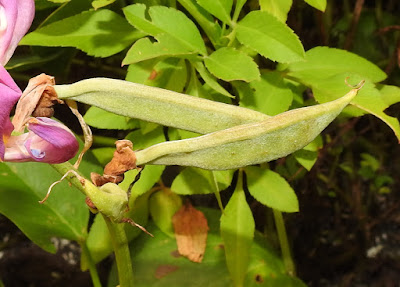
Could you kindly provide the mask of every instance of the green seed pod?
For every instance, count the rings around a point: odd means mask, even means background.
[[[361,82],[358,87],[352,90],[344,96],[336,100],[324,104],[291,110],[259,122],[241,125],[194,138],[182,140],[166,142],[155,145],[140,151],[136,152],[137,165],[151,164],[193,166],[213,170],[233,169],[249,165],[261,163],[281,158],[303,147],[309,143],[326,128],[350,102],[356,95],[362,84]]]
[[[160,124],[166,126],[182,129],[204,134],[228,128],[246,123],[257,122],[267,119],[269,116],[256,111],[236,106],[208,100],[187,95],[167,90],[119,80],[103,78],[94,78],[85,80],[68,85],[55,85],[54,87],[60,99],[69,99],[95,106],[116,114],[139,119]]]

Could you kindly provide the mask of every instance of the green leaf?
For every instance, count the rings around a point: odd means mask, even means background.
[[[141,287],[156,286],[166,286],[183,287],[196,285],[196,286],[219,287],[231,287],[232,283],[226,265],[224,255],[224,249],[221,245],[221,238],[219,234],[219,218],[221,214],[216,210],[202,208],[201,211],[205,214],[210,229],[207,238],[207,244],[204,258],[201,264],[192,262],[181,256],[170,256],[176,253],[176,240],[166,235],[151,223],[145,228],[155,236],[150,241],[147,235],[140,236],[130,245],[132,261],[134,267],[135,286]],[[288,286],[295,287],[305,287],[306,285],[296,278],[285,273],[284,267],[281,259],[271,246],[267,245],[268,240],[256,231],[254,243],[249,251],[251,259],[245,281],[243,286],[250,287],[259,287],[263,286],[276,287]],[[115,263],[111,271],[108,284],[109,287],[115,287],[118,283],[116,268]]]
[[[156,43],[151,42],[149,38],[142,38],[135,42],[135,43],[128,51],[122,63],[123,65],[136,63],[142,61],[164,56],[179,56],[188,55],[192,53],[187,51],[187,50],[177,43],[166,45],[162,42],[154,42]]]
[[[365,84],[356,98],[352,101],[352,105],[364,111],[377,117],[386,123],[393,131],[398,139],[400,140],[400,125],[398,119],[390,116],[384,113],[384,110],[389,106],[381,96],[379,91],[374,84],[367,80]],[[314,95],[317,100],[321,102],[328,101],[334,99],[336,94],[348,90],[347,85],[343,82],[348,76],[352,84],[364,78],[362,76],[346,73],[333,76],[329,78],[323,79],[313,82],[312,86]]]
[[[305,2],[306,2],[311,6],[319,10],[324,12],[326,8],[327,2],[327,0],[305,0]]]
[[[245,170],[247,177],[248,188],[251,195],[258,201],[264,205],[284,212],[299,212],[299,205],[297,197],[294,191],[284,178],[277,173],[270,170],[257,167],[247,167]]]
[[[36,67],[52,61],[56,61],[57,58],[62,57],[65,51],[61,50],[57,51],[53,52],[55,53],[48,53],[45,55],[40,55],[35,54],[29,55],[14,55],[6,65],[6,69],[9,70],[21,68],[25,68],[26,69],[32,67]]]
[[[293,154],[298,163],[299,163],[309,172],[316,162],[318,157],[318,152],[310,150],[307,149],[307,146],[297,151]]]
[[[35,0],[35,10],[38,11],[42,11],[51,8],[59,7],[61,5],[47,0]]]
[[[128,67],[128,71],[125,80],[128,81],[135,83],[144,84],[152,75],[154,67],[160,60],[161,59],[153,59],[145,61],[139,63],[131,64]]]
[[[281,65],[278,69],[286,69],[287,75],[298,80],[304,84],[312,87],[314,95],[319,102],[325,102],[337,98],[338,93],[342,92],[349,88],[344,83],[348,76],[354,83],[360,80],[367,80],[359,95],[355,98],[352,104],[364,111],[374,115],[384,121],[394,132],[400,141],[400,128],[398,120],[385,114],[383,111],[389,106],[381,96],[379,92],[372,83],[380,82],[386,78],[386,74],[374,64],[363,58],[355,54],[342,50],[325,47],[316,47],[306,52],[306,61],[301,63],[293,63],[286,66]],[[388,103],[392,102],[392,99],[387,99]]]
[[[144,121],[140,121],[140,130],[144,136],[154,131],[159,130],[163,127],[161,127],[158,124]],[[163,131],[162,132],[163,134]]]
[[[95,107],[90,107],[84,116],[84,119],[87,124],[93,127],[101,129],[107,129],[128,130],[133,129],[138,127],[138,121],[122,116],[111,113],[99,108]]]
[[[322,138],[319,134],[316,138],[316,139],[302,149],[295,152],[294,155],[296,160],[305,168],[306,168],[309,172],[317,160],[318,156],[318,151],[323,145]]]
[[[145,85],[163,88],[172,91],[178,92],[182,92],[187,80],[187,68],[184,59],[174,58],[168,58],[159,62],[153,67],[152,74],[145,82]]]
[[[289,12],[293,2],[293,0],[259,0],[260,6],[262,11],[265,11],[276,17],[276,18],[282,22],[286,22],[288,13]]]
[[[284,65],[279,65],[278,69],[287,71],[289,76],[297,79],[308,86],[317,80],[322,80],[339,74],[348,73],[357,74],[370,80],[375,83],[382,81],[386,78],[386,74],[374,64],[363,58],[353,53],[347,51],[334,48],[324,47],[316,47],[306,52],[305,61],[302,62],[292,63],[286,66]]]
[[[388,106],[390,106],[396,103],[400,102],[400,87],[388,85],[378,85],[377,88],[378,88],[381,95],[382,99],[386,104]]]
[[[364,93],[359,96],[361,97],[356,98],[353,105],[375,116],[380,119],[384,122],[392,129],[396,136],[400,142],[400,127],[399,120],[396,118],[388,115],[383,112],[388,107],[387,105],[380,96],[380,94],[377,89],[376,92],[370,94]]]
[[[194,168],[185,168],[174,180],[172,184],[171,188],[175,193],[183,195],[198,194],[203,194],[214,193],[216,189],[212,172],[205,170]],[[230,184],[232,179],[232,175],[233,171],[229,170],[227,171],[214,171],[215,176],[218,184],[218,189],[223,190],[227,188]]]
[[[201,6],[211,14],[220,20],[224,23],[228,23],[229,24],[231,20],[230,13],[232,8],[233,0],[197,0],[197,3]]]
[[[54,182],[60,179],[62,175],[58,174],[49,164],[35,163],[0,163],[0,170],[0,212],[13,221],[24,234],[36,244],[48,252],[55,252],[56,250],[51,240],[54,236],[82,242],[86,236],[86,227],[89,217],[89,213],[85,203],[84,195],[74,187],[70,187],[66,181],[65,181],[54,187],[50,197],[44,204],[39,204],[38,201],[44,198],[50,185]]]
[[[128,22],[133,26],[147,34],[152,36],[155,37],[156,35],[163,34],[166,32],[162,30],[162,27],[158,27],[153,23],[146,18],[146,16],[148,13],[147,8],[145,4],[133,4],[135,5],[130,5],[125,7],[123,10],[125,16]]]
[[[142,195],[150,190],[160,179],[163,172],[165,168],[164,166],[145,166],[141,172],[140,178],[133,186],[131,191],[131,195],[130,202],[136,197]],[[131,171],[128,171],[125,175],[124,181],[120,183],[120,187],[127,191],[130,185],[135,179],[137,173],[136,169]]]
[[[115,151],[115,147],[103,147],[99,148],[92,148],[91,150],[93,154],[101,165],[104,166],[112,159],[114,151]]]
[[[304,49],[299,39],[289,27],[267,12],[259,11],[252,11],[245,16],[238,24],[236,28],[237,34],[237,39],[243,44],[253,49],[265,57],[277,62],[294,62],[303,60],[304,56]]]
[[[361,153],[361,157],[362,159],[360,162],[361,168],[367,168],[365,167],[371,168],[373,172],[377,172],[378,170],[381,166],[381,162],[376,158],[372,155],[367,153]],[[375,177],[375,174],[374,175]]]
[[[293,97],[293,92],[284,81],[280,73],[276,72],[268,72],[262,74],[261,79],[250,83],[250,87],[255,91],[248,91],[249,87],[243,87],[243,85],[235,85],[236,88],[241,89],[240,96],[240,106],[257,110],[268,115],[273,116],[283,112],[287,111],[292,103]]]
[[[160,126],[150,132],[146,133],[143,133],[142,129],[139,129],[132,132],[128,134],[125,138],[125,139],[130,140],[133,144],[135,150],[142,149],[158,143],[164,142],[165,140],[163,129],[161,126]]]
[[[252,58],[245,54],[233,48],[223,47],[214,52],[210,56],[205,58],[204,62],[208,70],[217,77],[221,79],[226,81],[241,80],[248,82],[259,79],[260,75],[257,65]]]
[[[88,10],[92,8],[91,4],[92,0],[83,0],[79,1],[72,1],[66,2],[53,12],[49,15],[45,14],[49,16],[42,22],[41,21],[40,27],[43,27],[52,23],[78,14],[84,11]],[[37,9],[36,1],[35,1],[35,5]]]
[[[235,286],[244,286],[243,283],[244,282],[250,260],[250,252],[253,241],[255,226],[254,219],[250,208],[247,203],[245,194],[242,186],[243,185],[242,176],[240,173],[236,188],[228,203],[220,220],[221,222],[221,236],[223,241],[227,266],[230,274]]]
[[[207,84],[216,92],[228,97],[233,98],[234,98],[230,93],[219,84],[216,78],[209,73],[205,67],[202,62],[198,61],[193,63],[192,63],[195,67],[196,71],[197,70],[201,77],[205,82]]]
[[[158,227],[166,234],[174,238],[174,232],[172,222],[172,216],[179,210],[182,205],[182,200],[180,196],[170,191],[170,190],[165,189],[159,191],[155,193],[150,197],[149,204],[149,209],[153,220]]]
[[[129,22],[138,29],[152,36],[157,39],[158,43],[154,43],[152,48],[149,42],[141,42],[140,45],[146,48],[145,54],[158,54],[163,53],[162,51],[156,52],[157,50],[164,49],[168,49],[173,53],[169,55],[182,54],[185,50],[187,54],[194,53],[199,53],[204,55],[207,53],[204,42],[197,28],[191,20],[183,13],[175,9],[162,6],[153,6],[148,9],[148,14],[150,15],[152,22],[145,18],[146,6],[142,4],[134,4],[124,8],[123,10],[126,17]],[[126,58],[123,63],[129,63]],[[136,47],[131,54],[138,50]],[[164,53],[166,56],[168,53]]]
[[[92,2],[92,5],[95,10],[99,9],[100,8],[104,7],[111,4],[115,2],[117,0],[96,0]]]
[[[154,59],[135,64],[131,64],[128,69],[128,73],[126,79],[133,82],[166,89],[178,92],[182,92],[187,80],[187,76],[188,76],[186,64],[184,59],[174,58],[161,59]],[[165,110],[161,111],[165,113]]]
[[[173,138],[169,137],[170,140],[175,140],[191,138],[196,137],[202,135],[200,134],[188,131],[177,129],[175,134],[174,132],[173,135],[177,135],[177,137],[172,139]],[[170,136],[171,133],[171,132],[172,131],[168,130]]]
[[[51,239],[55,236],[77,241],[82,244],[87,236],[86,232],[89,215],[88,209],[85,203],[85,197],[80,191],[75,188],[70,186],[66,180],[61,183],[54,186],[51,194],[47,201],[43,204],[39,204],[38,201],[43,199],[47,191],[51,184],[60,179],[62,175],[55,171],[50,165],[41,163],[0,163],[0,170],[0,212],[12,220],[20,229],[26,235],[36,244],[45,250],[51,252],[56,251]],[[101,168],[89,151],[85,156],[80,166],[80,170],[87,178],[93,170],[93,172],[101,172]]]
[[[199,80],[195,68],[191,64],[190,77],[189,82],[185,90],[185,93],[189,95],[201,98],[205,98],[210,99],[208,94]]]
[[[26,35],[19,44],[24,45],[62,47],[75,47],[85,52],[89,55],[100,57],[107,57],[116,54],[124,49],[135,40],[143,36],[141,32],[136,31],[119,15],[109,10],[104,9],[96,11],[87,11],[82,13],[50,24],[44,27],[38,29]]]

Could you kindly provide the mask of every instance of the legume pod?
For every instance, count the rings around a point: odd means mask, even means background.
[[[137,165],[153,164],[191,166],[199,167],[204,169],[217,170],[232,169],[273,160],[283,157],[303,147],[309,143],[326,128],[350,102],[356,95],[362,84],[361,83],[344,96],[336,100],[323,104],[291,110],[258,122],[240,125],[218,131],[194,138],[161,143],[136,152]]]
[[[104,78],[94,78],[85,80],[68,85],[55,85],[54,87],[60,99],[69,99],[95,106],[114,113],[121,115],[157,123],[162,125],[191,131],[204,134],[228,128],[242,124],[261,121],[270,117],[257,111],[236,106],[208,100],[154,87],[147,86],[120,80]]]

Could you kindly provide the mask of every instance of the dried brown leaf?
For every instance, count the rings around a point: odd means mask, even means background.
[[[179,253],[183,256],[187,257],[191,261],[200,263],[203,259],[206,246],[207,235],[209,230],[207,220],[202,212],[194,208],[190,203],[187,203],[182,206],[178,212],[176,212],[172,219]]]

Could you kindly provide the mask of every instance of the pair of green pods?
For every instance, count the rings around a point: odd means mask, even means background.
[[[291,110],[272,117],[249,109],[203,99],[161,89],[128,82],[120,80],[101,78],[94,78],[67,85],[56,85],[55,87],[60,99],[69,99],[95,106],[120,115],[157,123],[163,125],[200,133],[204,135],[188,139],[164,142],[136,152],[137,160],[137,165],[153,164],[191,166],[212,170],[233,169],[249,165],[257,164],[281,158],[302,148],[309,143],[325,129],[356,96],[363,83],[361,83],[339,99],[323,104]]]

